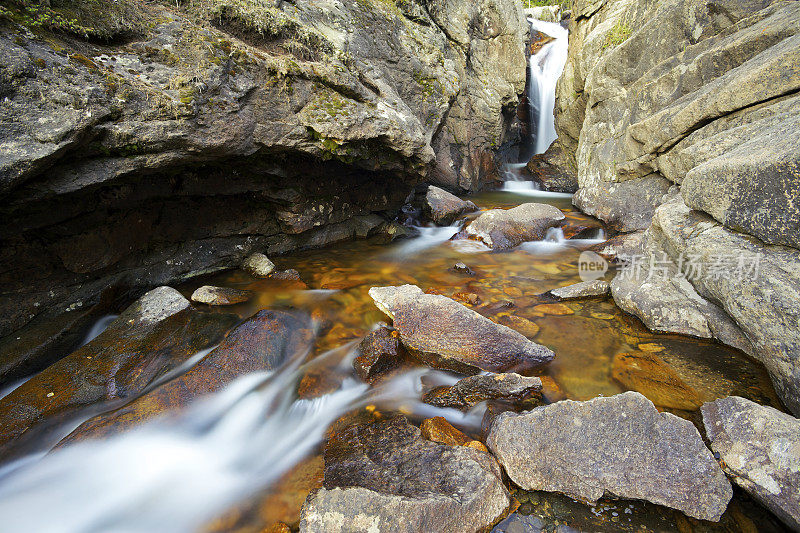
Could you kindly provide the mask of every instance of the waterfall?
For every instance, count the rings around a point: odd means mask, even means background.
[[[554,38],[551,42],[545,44],[534,54],[529,57],[529,92],[528,96],[530,108],[531,128],[533,139],[534,154],[543,154],[557,137],[554,123],[555,91],[557,82],[563,71],[566,62],[568,51],[568,31],[559,24],[532,19],[528,19],[532,29]]]

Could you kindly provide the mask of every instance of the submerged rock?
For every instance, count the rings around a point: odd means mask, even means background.
[[[595,280],[593,281],[587,281],[551,290],[549,293],[553,296],[561,300],[578,299],[596,297],[603,297],[610,294],[610,286],[608,282],[603,280]]]
[[[286,269],[288,270],[277,271],[272,273],[269,277],[272,279],[286,281],[302,281],[300,274],[297,270],[293,269]]]
[[[220,287],[210,286],[203,286],[194,291],[190,299],[194,302],[215,306],[222,306],[233,305],[245,302],[252,298],[253,294],[251,291]]]
[[[722,467],[732,480],[773,512],[793,530],[800,531],[800,420],[768,406],[762,406],[741,397],[728,397],[704,404],[702,408],[703,421],[712,449],[720,455]]]
[[[697,430],[692,424],[669,413],[659,413],[646,397],[634,392],[629,392],[610,397],[599,397],[586,402],[563,401],[520,414],[503,413],[494,420],[487,443],[514,483],[524,489],[560,492],[592,504],[605,494],[622,498],[641,499],[677,509],[694,518],[718,521],[732,496],[731,486],[711,453],[705,446]]]
[[[424,203],[424,210],[426,215],[437,224],[445,226],[451,224],[455,219],[463,214],[478,210],[474,202],[462,200],[456,196],[438,187],[433,186],[429,186]]]
[[[454,266],[449,270],[471,277],[477,274],[469,266],[462,262],[459,262],[454,264]]]
[[[112,412],[97,416],[85,422],[69,435],[64,443],[91,438],[101,438],[123,431],[170,411],[181,409],[197,398],[216,392],[243,375],[275,368],[290,357],[305,354],[311,347],[314,336],[310,321],[305,316],[281,311],[262,310],[229,332],[219,345],[184,374],[167,382],[129,404]]]
[[[367,335],[359,345],[358,355],[353,361],[354,369],[363,382],[371,382],[385,373],[399,366],[404,356],[403,349],[400,343],[399,336],[396,330],[387,326],[380,326],[374,331]]]
[[[275,264],[265,255],[261,253],[253,253],[245,259],[241,266],[241,268],[256,278],[267,278],[275,269]]]
[[[238,319],[233,315],[218,313],[203,313],[192,309],[190,303],[177,291],[168,287],[160,287],[147,293],[129,307],[94,340],[45,369],[0,400],[0,456],[7,459],[30,450],[32,444],[36,449],[47,448],[61,437],[56,431],[64,422],[90,407],[96,412],[110,409],[140,394],[159,377],[183,363],[189,356],[215,343]]]
[[[508,401],[520,401],[530,394],[542,390],[542,381],[536,377],[527,377],[514,373],[503,373],[489,375],[481,374],[468,377],[461,380],[451,387],[438,387],[423,395],[423,402],[439,407],[446,407],[462,409],[468,409],[483,401],[495,399],[502,399]]]
[[[685,383],[675,371],[655,353],[639,352],[618,354],[614,358],[612,365],[612,376],[627,388],[641,393],[656,405],[663,407],[693,411],[699,409],[703,402],[698,392]]]
[[[309,496],[303,508],[299,531],[327,533],[377,531],[407,532],[434,531],[445,533],[477,532],[488,529],[503,516],[511,506],[512,500],[502,481],[500,466],[489,454],[464,446],[445,446],[422,438],[419,430],[401,416],[368,424],[355,424],[333,436],[326,446],[324,488]]]
[[[526,203],[511,209],[493,209],[482,214],[465,228],[467,235],[482,242],[495,250],[507,250],[527,241],[536,241],[544,239],[547,229],[556,226],[566,217],[559,209],[550,205],[535,203]]]
[[[521,334],[505,326],[495,323],[472,310],[444,296],[426,294],[418,287],[411,284],[398,287],[372,287],[369,292],[379,309],[390,317],[399,333],[402,344],[417,358],[433,367],[444,368],[467,374],[474,374],[479,370],[501,371],[520,366],[537,366],[548,362],[556,356],[550,349],[530,341]]]

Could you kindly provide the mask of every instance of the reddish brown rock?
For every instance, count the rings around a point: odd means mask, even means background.
[[[19,454],[50,447],[64,435],[56,432],[67,419],[71,419],[90,406],[100,411],[111,409],[137,396],[158,378],[181,364],[193,354],[215,343],[237,319],[234,315],[198,312],[176,291],[168,287],[161,287],[148,292],[128,308],[96,338],[76,351],[50,366],[0,400],[0,458],[10,459]]]
[[[227,334],[219,346],[184,374],[164,384],[127,405],[112,412],[94,417],[83,424],[67,437],[64,443],[91,438],[98,438],[117,433],[151,419],[165,412],[181,409],[197,398],[217,391],[237,378],[250,373],[275,368],[290,356],[302,354],[309,350],[313,341],[313,333],[309,320],[304,316],[281,311],[263,310]]]

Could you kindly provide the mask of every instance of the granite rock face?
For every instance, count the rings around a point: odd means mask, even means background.
[[[702,408],[703,421],[712,449],[719,454],[723,468],[733,481],[772,511],[794,531],[800,530],[800,432],[800,420],[767,406],[762,406],[741,397],[728,397],[704,404]]]
[[[41,372],[0,400],[1,425],[0,440],[0,455],[7,460],[33,449],[45,449],[63,436],[56,433],[60,425],[91,410],[93,414],[111,409],[126,401],[134,398],[160,377],[181,365],[191,355],[214,344],[237,320],[236,316],[218,313],[208,314],[193,310],[188,301],[172,288],[162,287],[150,291],[127,309],[95,339]]]
[[[486,443],[514,483],[526,490],[540,490],[560,492],[587,502],[595,502],[605,494],[630,499],[641,499],[677,509],[694,518],[718,521],[732,496],[731,486],[710,451],[705,446],[696,428],[688,421],[667,413],[659,413],[650,401],[639,393],[628,392],[611,397],[601,397],[585,402],[563,401],[519,414],[509,412],[499,415],[493,423]]]
[[[299,531],[328,533],[375,531],[397,531],[401,532],[438,531],[447,533],[476,532],[488,529],[508,511],[512,501],[502,481],[500,467],[491,455],[466,446],[445,446],[422,438],[419,430],[401,416],[365,425],[354,425],[333,436],[326,446],[324,488],[310,495],[303,508]]]
[[[568,61],[557,88],[556,125],[566,168],[578,168],[579,189],[572,200],[580,209],[607,222],[613,230],[643,233],[642,247],[637,252],[644,260],[655,259],[658,268],[644,267],[638,279],[616,277],[611,288],[617,305],[641,318],[650,329],[716,339],[747,352],[765,364],[784,403],[796,414],[800,414],[800,367],[796,337],[800,275],[796,267],[800,230],[800,138],[797,134],[800,105],[800,3],[732,0],[713,5],[699,0],[650,1],[610,0],[603,2],[581,0],[573,4]],[[741,274],[756,261],[758,273]]]
[[[425,196],[424,209],[426,215],[438,225],[448,225],[455,221],[460,215],[477,210],[475,204],[470,201],[465,201],[450,193],[438,187],[430,186]]]
[[[94,307],[105,290],[117,306],[136,298],[149,288],[238,265],[255,250],[269,255],[371,235],[398,210],[416,183],[426,179],[454,190],[474,190],[494,175],[501,149],[514,143],[514,109],[525,84],[527,26],[519,3],[513,0],[404,1],[401,8],[391,2],[258,2],[225,1],[196,4],[141,3],[143,24],[88,41],[64,31],[41,38],[5,18],[0,33],[0,88],[2,133],[0,147],[0,338],[47,321],[69,309],[76,313]],[[70,349],[67,339],[49,349],[50,362]],[[64,3],[45,4],[41,9],[50,13]],[[102,2],[115,9],[127,2]]]
[[[561,210],[548,204],[526,203],[511,209],[492,209],[482,214],[464,228],[468,236],[483,242],[494,250],[505,250],[513,248],[527,241],[543,240],[548,229],[558,225],[565,217]]]
[[[413,355],[430,366],[447,369],[466,374],[475,374],[480,370],[493,371],[503,371],[517,367],[530,367],[545,364],[554,358],[555,354],[547,348],[529,340],[521,334],[511,328],[495,323],[472,310],[444,296],[426,294],[418,287],[411,284],[397,287],[372,287],[369,292],[379,309],[388,315],[399,333],[401,343]]]

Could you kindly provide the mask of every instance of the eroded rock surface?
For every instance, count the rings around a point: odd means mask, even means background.
[[[771,510],[794,531],[800,530],[800,433],[800,420],[768,406],[762,406],[741,397],[728,397],[704,404],[702,408],[703,422],[713,450],[720,454],[721,464],[731,479]]]
[[[514,483],[526,490],[542,490],[560,492],[587,502],[595,502],[605,494],[632,499],[642,499],[677,509],[694,518],[718,521],[732,496],[731,486],[710,451],[705,446],[696,428],[688,421],[667,413],[659,413],[648,399],[634,391],[610,397],[601,397],[585,402],[563,401],[519,414],[507,412],[500,415],[493,422],[487,443]]]
[[[365,425],[356,424],[333,436],[326,446],[324,488],[309,496],[302,511],[300,531],[327,533],[375,531],[397,531],[402,532],[439,531],[448,533],[475,532],[487,529],[500,519],[511,505],[511,499],[502,482],[500,467],[489,454],[464,446],[446,446],[423,439],[419,430],[401,416]]]
[[[466,233],[472,238],[480,240],[490,247],[496,250],[507,250],[527,241],[535,241],[544,239],[546,233],[549,228],[556,226],[565,218],[564,214],[558,209],[548,204],[526,203],[511,209],[493,209],[482,214],[465,228]]]
[[[372,287],[369,292],[379,309],[388,315],[399,333],[401,342],[413,355],[429,365],[474,375],[479,370],[502,371],[516,367],[539,366],[553,359],[556,355],[547,348],[531,341],[511,328],[495,323],[472,310],[444,296],[426,294],[418,287],[411,284],[397,287]]]

